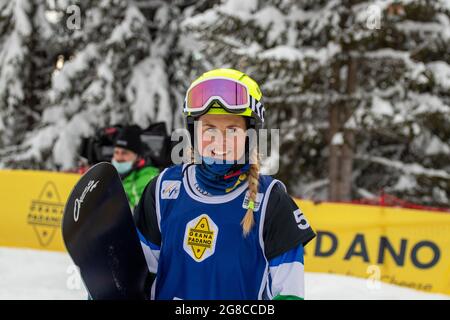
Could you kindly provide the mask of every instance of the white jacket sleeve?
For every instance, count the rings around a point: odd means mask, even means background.
[[[283,300],[290,299],[304,299],[304,264],[303,245],[301,244],[294,248],[274,258],[269,261],[269,297],[273,299],[279,299]]]

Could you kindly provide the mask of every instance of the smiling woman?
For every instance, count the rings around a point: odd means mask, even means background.
[[[204,194],[221,194],[224,190],[228,192],[234,189],[244,181],[248,177],[245,173],[249,170],[249,165],[245,165],[246,136],[246,122],[244,117],[215,114],[205,114],[200,117],[197,126],[197,132],[198,148],[203,164],[202,166],[196,166],[197,189]],[[232,170],[238,164],[244,165],[238,170]],[[220,173],[221,177],[217,177],[217,173]]]
[[[206,114],[199,117],[199,122],[197,136],[200,137],[200,144],[199,148],[203,158],[211,157],[224,162],[233,162],[239,160],[244,156],[245,150],[246,130],[247,126],[244,117],[238,116],[232,117],[225,115]]]
[[[315,235],[306,219],[301,228],[297,225],[296,214],[299,209],[287,192],[282,182],[259,173],[258,148],[249,140],[248,131],[255,130],[257,135],[264,122],[264,107],[261,101],[262,94],[257,83],[246,74],[232,69],[216,69],[206,73],[192,83],[186,94],[184,113],[193,151],[191,163],[170,167],[150,182],[136,210],[134,216],[153,282],[150,299],[304,299],[304,281],[303,248]],[[201,161],[192,161],[198,157]]]

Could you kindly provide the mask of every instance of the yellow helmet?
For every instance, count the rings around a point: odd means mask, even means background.
[[[246,74],[238,70],[226,68],[217,69],[211,70],[202,74],[201,76],[194,80],[187,91],[188,92],[198,84],[209,79],[230,79],[242,84],[246,87],[249,95],[248,105],[242,112],[229,112],[222,102],[214,98],[208,106],[206,114],[221,114],[238,115],[255,119],[255,126],[260,127],[264,122],[264,107],[261,101],[262,99],[262,93],[256,81]],[[183,112],[186,117],[195,117],[186,107],[187,96],[184,105]]]

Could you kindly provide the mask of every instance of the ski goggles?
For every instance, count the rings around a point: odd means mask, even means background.
[[[187,92],[184,108],[184,112],[188,113],[191,115],[199,115],[205,113],[210,107],[214,101],[218,101],[227,111],[234,113],[239,113],[244,111],[250,107],[250,103],[251,97],[248,89],[246,85],[237,81],[225,78],[211,78],[202,81],[189,88]]]

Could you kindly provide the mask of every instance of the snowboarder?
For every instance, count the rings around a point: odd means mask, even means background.
[[[152,166],[141,156],[142,152],[142,143],[140,135],[140,128],[136,126],[126,126],[121,130],[116,139],[113,156],[111,162],[117,170],[121,177],[129,202],[131,208],[133,208],[137,205],[145,187],[151,179],[158,175],[159,171],[157,168]]]
[[[256,147],[251,147],[244,133],[249,129],[260,129],[264,121],[264,107],[261,101],[262,94],[257,83],[245,73],[231,69],[216,69],[205,73],[193,82],[187,91],[183,113],[186,119],[192,147],[195,139],[202,147],[196,150],[201,157],[201,163],[187,163],[167,168],[149,183],[135,211],[134,218],[147,263],[153,282],[149,299],[304,299],[304,272],[303,247],[316,236],[304,215],[287,192],[282,182],[260,173]],[[221,142],[211,138],[218,134],[228,137]]]

